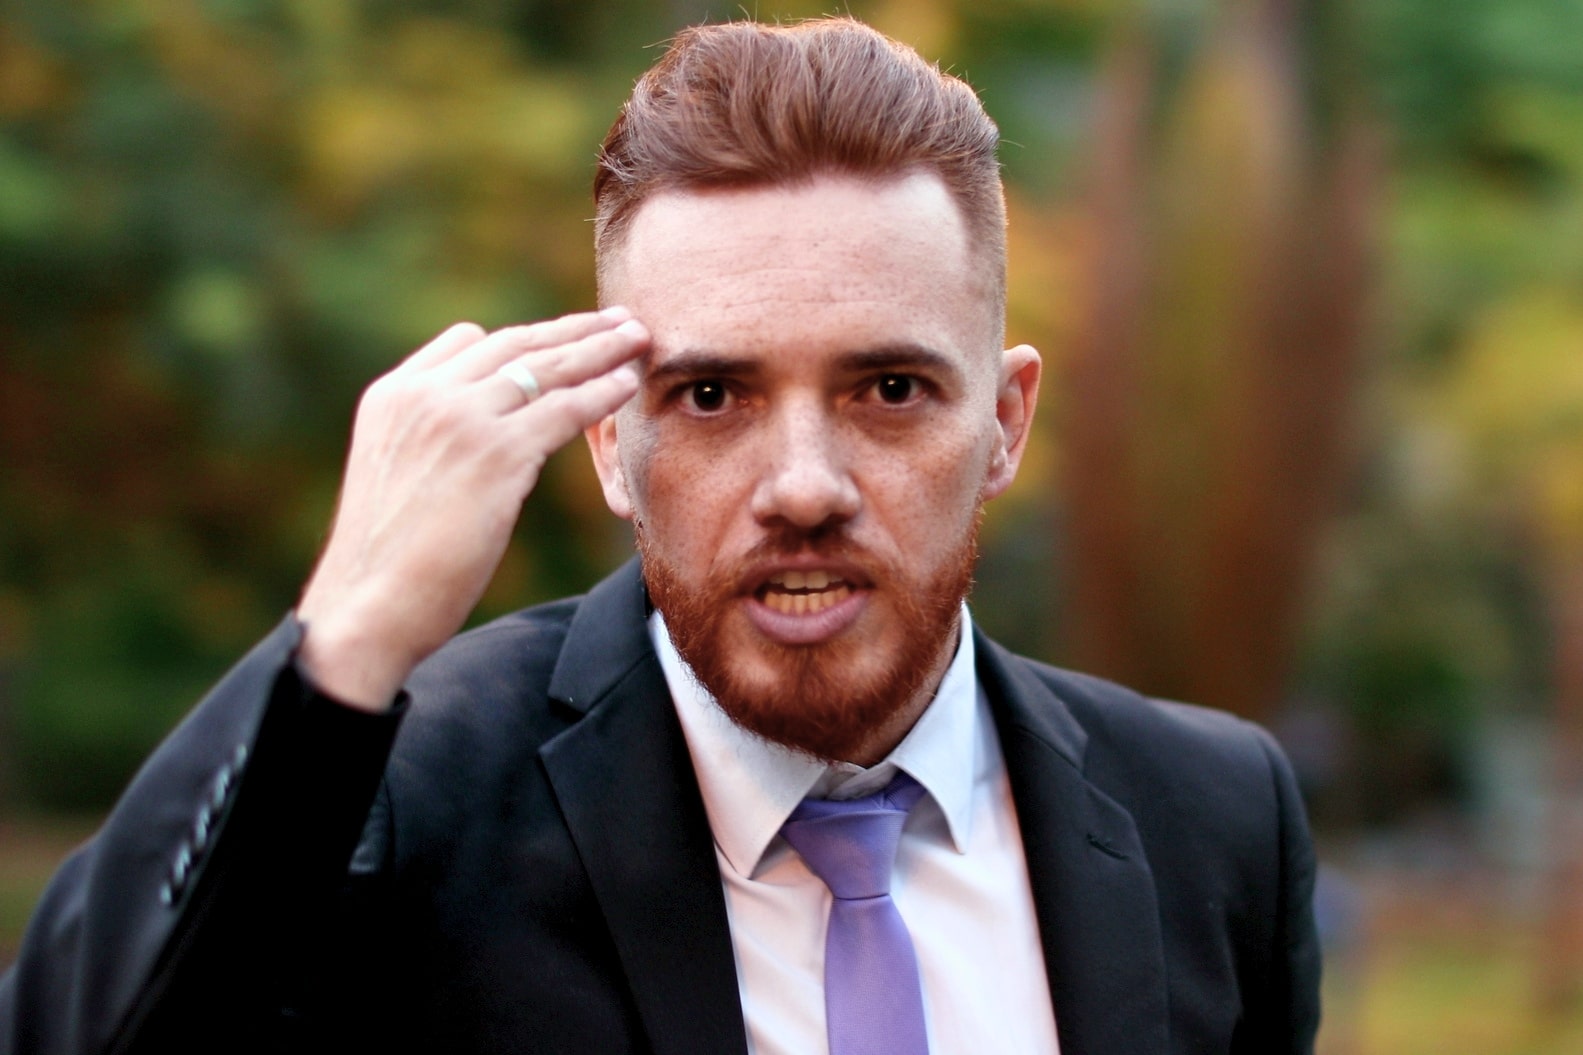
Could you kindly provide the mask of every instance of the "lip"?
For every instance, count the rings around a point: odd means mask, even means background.
[[[845,632],[861,617],[874,592],[874,584],[870,576],[854,563],[815,554],[783,556],[756,566],[745,577],[742,601],[748,619],[760,633],[774,643],[787,647],[802,647],[820,644]],[[784,612],[770,606],[764,599],[764,589],[771,579],[788,572],[812,572],[821,571],[844,583],[850,592],[843,599],[817,612]]]
[[[847,598],[816,613],[784,613],[771,608],[755,594],[748,595],[743,601],[748,619],[759,632],[774,643],[789,647],[804,647],[823,643],[848,630],[863,614],[873,593],[872,586],[854,586]]]

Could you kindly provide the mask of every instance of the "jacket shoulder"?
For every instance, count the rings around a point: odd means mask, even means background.
[[[1104,678],[1062,669],[1016,655],[1008,660],[1049,691],[1048,699],[1026,701],[1030,707],[1064,707],[1085,736],[1082,767],[1087,777],[1124,804],[1148,814],[1204,815],[1206,809],[1224,817],[1246,816],[1262,804],[1278,814],[1291,805],[1282,801],[1295,794],[1295,782],[1283,752],[1269,733],[1255,723],[1223,711],[1187,703],[1152,698]]]
[[[383,871],[399,855],[446,842],[516,794],[526,776],[537,770],[537,753],[542,744],[566,728],[572,719],[558,710],[548,696],[548,682],[580,598],[573,597],[518,611],[460,634],[419,665],[406,681],[406,712],[387,759],[384,775],[351,864],[354,875]]]
[[[1319,947],[1311,908],[1316,860],[1299,791],[1289,763],[1271,735],[1251,721],[1208,708],[1150,698],[1106,680],[1012,657],[1026,683],[1048,690],[1024,693],[1027,708],[1061,710],[1081,731],[1081,767],[1086,781],[1129,812],[1153,874],[1166,948],[1182,978],[1207,963],[1206,950],[1223,949],[1226,984],[1239,990],[1241,1013],[1229,1051],[1310,1052],[1318,1018]]]
[[[462,633],[421,664],[407,680],[409,707],[392,754],[389,776],[399,782],[441,779],[454,786],[457,773],[473,773],[492,763],[510,764],[501,752],[532,754],[547,739],[565,727],[570,717],[558,713],[548,695],[548,684],[582,597],[570,597],[525,609]]]
[[[583,596],[572,596],[520,610],[459,634],[415,669],[407,684],[415,710],[434,709],[453,697],[495,698],[526,685],[545,686]]]
[[[1158,741],[1161,747],[1194,752],[1202,750],[1247,749],[1255,741],[1269,741],[1269,733],[1255,723],[1222,710],[1190,703],[1150,697],[1118,683],[1096,676],[1060,668],[1023,657],[1012,657],[1065,703],[1090,735],[1105,739],[1119,739],[1136,747]]]

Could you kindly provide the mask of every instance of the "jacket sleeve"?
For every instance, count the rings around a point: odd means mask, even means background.
[[[1321,953],[1313,909],[1316,859],[1301,797],[1290,764],[1268,733],[1261,729],[1256,731],[1267,760],[1273,786],[1278,827],[1277,894],[1267,972],[1248,983],[1254,994],[1246,1003],[1245,1018],[1237,1034],[1235,1052],[1250,1054],[1312,1055],[1320,1017]]]
[[[96,1055],[186,1048],[172,1039],[224,1022],[225,1032],[208,1034],[208,1044],[235,1051],[234,1039],[262,1023],[247,1020],[277,1014],[289,973],[281,969],[294,953],[300,966],[304,931],[323,923],[342,887],[405,707],[405,698],[388,714],[374,715],[342,706],[314,691],[294,665],[301,625],[289,618],[240,662],[151,756],[93,839],[66,861],[50,884],[30,924],[16,966],[0,982],[0,1055]]]

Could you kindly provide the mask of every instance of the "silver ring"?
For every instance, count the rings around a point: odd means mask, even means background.
[[[530,368],[519,360],[514,360],[500,367],[496,373],[510,381],[520,390],[524,398],[524,405],[531,403],[541,395],[541,387],[538,380]]]

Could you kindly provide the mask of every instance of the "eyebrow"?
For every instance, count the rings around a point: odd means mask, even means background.
[[[724,376],[740,376],[758,372],[758,366],[750,360],[699,350],[687,350],[674,355],[659,366],[649,368],[645,375],[645,383],[664,383],[678,380]],[[652,353],[647,358],[652,359]]]
[[[839,369],[855,373],[910,368],[947,375],[959,381],[964,371],[955,360],[940,351],[919,344],[901,343],[851,351],[838,356],[835,363]],[[647,371],[646,383],[662,383],[695,378],[752,376],[762,371],[759,359],[688,348]]]
[[[855,372],[905,368],[917,369],[960,377],[963,369],[956,360],[937,350],[926,346],[909,343],[903,343],[858,351],[842,356],[839,361],[842,366]]]

